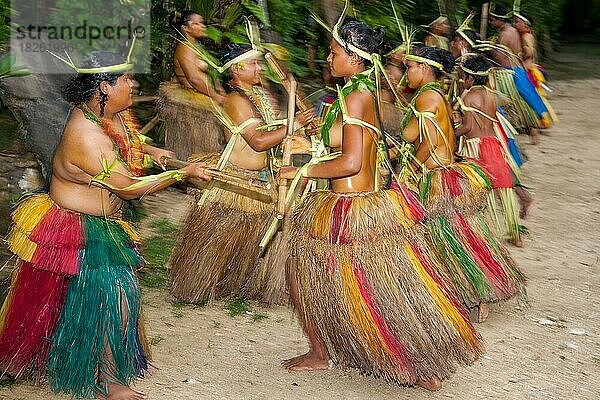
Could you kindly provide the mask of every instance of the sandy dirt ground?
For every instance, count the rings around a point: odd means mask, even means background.
[[[399,387],[351,371],[333,370],[304,373],[288,372],[280,367],[281,360],[307,351],[307,344],[290,308],[278,307],[266,309],[251,303],[252,311],[267,314],[267,318],[254,322],[250,315],[229,317],[220,301],[205,307],[178,307],[166,290],[144,289],[143,296],[149,335],[153,343],[153,366],[148,377],[135,386],[148,394],[150,399],[168,400],[241,399],[314,399],[331,400],[354,399],[516,399],[600,399],[600,385],[597,378],[600,372],[600,241],[598,228],[600,221],[600,130],[594,113],[600,110],[600,78],[589,75],[586,80],[562,80],[554,83],[556,90],[552,101],[562,121],[544,136],[538,146],[528,145],[528,137],[521,138],[529,159],[524,168],[524,182],[534,192],[535,202],[526,224],[531,233],[522,249],[511,248],[513,256],[528,275],[529,307],[519,307],[515,301],[494,306],[488,321],[477,326],[485,339],[486,354],[471,366],[461,369],[444,383],[444,389],[433,394],[417,388]],[[184,196],[175,191],[167,191],[143,200],[150,219],[167,217],[178,224],[186,205]],[[25,381],[8,387],[0,387],[0,400],[68,399],[64,396],[53,397],[47,386],[35,387]]]

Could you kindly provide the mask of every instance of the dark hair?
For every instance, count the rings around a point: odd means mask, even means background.
[[[504,21],[508,21],[508,16],[507,16],[509,12],[508,8],[502,4],[494,4],[494,6],[492,12],[499,16],[491,15],[494,18],[499,19]]]
[[[68,81],[62,89],[62,96],[71,104],[78,106],[91,100],[96,93],[100,93],[100,106],[101,116],[103,116],[104,108],[107,98],[100,90],[100,83],[104,81],[108,82],[112,86],[114,86],[118,78],[125,73],[125,71],[112,73],[106,72],[90,74],[79,73]],[[80,68],[95,68],[120,64],[125,62],[125,58],[112,52],[102,51],[94,51],[83,60]]]
[[[463,34],[469,38],[473,43],[475,43],[480,39],[480,35],[475,30],[469,29],[465,29],[464,31],[463,29]],[[460,38],[465,39],[458,32],[455,32],[455,39]]]
[[[521,15],[529,21],[529,25],[532,26],[534,25],[534,21],[532,16],[529,14],[524,12],[520,12],[520,16]]]
[[[454,66],[455,61],[452,55],[449,51],[442,49],[434,47],[427,46],[418,47],[414,52],[415,55],[440,63],[443,67],[444,71],[439,70],[438,68],[432,67],[432,69],[437,80],[443,76],[443,72],[450,73]]]
[[[491,62],[483,55],[473,55],[467,57],[463,62],[463,66],[468,69],[475,72],[481,72],[489,70],[492,66]],[[488,80],[488,76],[474,75],[468,72],[463,70],[466,75],[474,79],[474,85],[485,85]]]
[[[251,49],[251,46],[247,44],[242,44],[230,43],[226,45],[221,55],[220,60],[223,65],[228,62]],[[230,69],[223,75],[223,80],[226,85],[226,89],[231,89],[231,85],[229,85],[230,80],[232,79],[232,75]]]
[[[343,40],[370,54],[375,53],[382,54],[383,42],[385,31],[383,27],[379,26],[372,28],[365,23],[357,20],[351,20],[344,23],[339,30],[339,34]],[[345,51],[350,54],[353,52],[345,47]]]
[[[176,14],[172,21],[172,26],[178,30],[181,31],[182,27],[184,26],[188,26],[191,20],[192,16],[196,15],[200,15],[199,13],[193,10],[184,10],[178,15]]]

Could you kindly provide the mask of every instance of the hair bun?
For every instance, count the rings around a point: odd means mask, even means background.
[[[381,26],[377,26],[373,28],[373,36],[375,40],[378,44],[378,47],[382,46],[384,37],[385,35],[385,31],[384,27]]]

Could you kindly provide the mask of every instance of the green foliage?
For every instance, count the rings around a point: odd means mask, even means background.
[[[165,219],[153,220],[149,225],[157,234],[143,240],[142,253],[146,261],[146,265],[141,274],[142,283],[147,287],[152,288],[161,288],[167,283],[166,272],[166,265],[176,241],[176,234],[179,230],[178,226]]]
[[[258,322],[260,321],[268,318],[268,315],[266,314],[260,313],[256,313],[252,315],[252,321],[254,322]]]
[[[0,51],[4,51],[6,48],[10,37],[11,29],[10,24],[11,10],[10,6],[11,2],[10,0],[0,0]]]
[[[162,219],[154,220],[148,226],[153,229],[162,235],[171,235],[179,231],[179,226],[173,223],[169,220],[165,218]]]
[[[250,308],[245,299],[238,298],[231,299],[225,304],[224,309],[227,310],[230,317],[233,317],[248,313],[250,312]]]
[[[158,335],[156,335],[150,339],[150,345],[155,346],[157,345],[165,339],[162,336]]]

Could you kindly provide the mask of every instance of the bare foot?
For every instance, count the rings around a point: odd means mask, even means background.
[[[282,362],[282,366],[287,369],[294,371],[302,371],[321,370],[325,370],[329,368],[329,361],[328,357],[323,356],[311,350],[307,353],[284,361]]]
[[[519,237],[520,238],[512,239],[507,240],[516,247],[523,247],[523,242],[521,238]]]
[[[439,391],[442,387],[442,383],[440,379],[436,378],[434,378],[424,381],[420,381],[416,383],[416,385],[430,391]]]
[[[477,321],[478,323],[482,323],[486,321],[489,315],[489,307],[487,303],[480,303],[477,308]]]
[[[537,145],[539,142],[539,130],[535,128],[532,128],[530,131],[530,143],[533,145]]]
[[[529,195],[529,197],[521,199],[521,204],[519,216],[522,220],[526,218],[533,203],[533,201],[531,197]]]
[[[107,383],[106,388],[107,395],[96,393],[96,397],[100,399],[111,400],[143,400],[148,398],[144,393],[136,391],[132,389],[127,386],[115,383]]]

